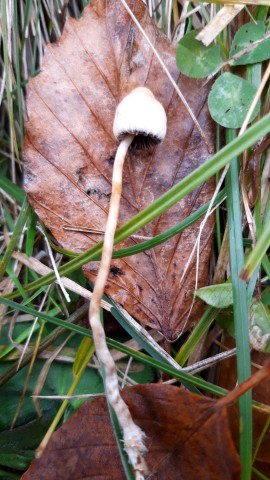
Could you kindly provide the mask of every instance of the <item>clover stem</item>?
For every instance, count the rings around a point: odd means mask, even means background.
[[[89,320],[93,335],[97,356],[105,371],[105,386],[107,398],[110,404],[114,410],[123,433],[124,446],[129,458],[129,460],[136,473],[136,479],[144,479],[144,474],[148,473],[143,457],[146,451],[144,441],[145,433],[134,423],[127,405],[123,400],[120,393],[116,368],[112,357],[106,343],[106,339],[104,330],[100,320],[100,315],[101,301],[109,273],[113,249],[114,237],[118,219],[119,208],[122,190],[122,174],[124,161],[129,147],[132,142],[134,135],[127,134],[121,142],[118,148],[116,155],[113,169],[112,188],[108,217],[105,229],[104,242],[99,270],[97,276],[90,305],[89,314]]]

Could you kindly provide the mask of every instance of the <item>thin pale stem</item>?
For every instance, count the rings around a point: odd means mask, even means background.
[[[144,439],[145,435],[139,427],[134,423],[129,410],[122,398],[120,393],[117,374],[115,364],[107,345],[104,330],[100,318],[100,313],[101,301],[109,273],[113,249],[114,240],[114,236],[117,224],[122,188],[122,174],[125,157],[129,147],[133,139],[133,135],[127,135],[120,144],[116,154],[113,171],[112,186],[112,191],[107,221],[105,229],[104,242],[99,270],[97,276],[90,305],[89,314],[89,320],[93,335],[97,356],[105,371],[105,386],[108,401],[116,413],[119,424],[123,432],[124,445],[130,461],[136,473],[136,478],[143,479],[146,472],[146,466],[142,457],[146,451],[144,444]]]

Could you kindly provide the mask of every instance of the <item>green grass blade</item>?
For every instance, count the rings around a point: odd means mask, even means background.
[[[217,250],[219,254],[221,247],[222,243],[221,224],[220,219],[221,221],[220,215],[220,211],[219,207],[218,207],[215,212],[215,218],[216,216],[215,225],[215,238],[216,236]],[[220,125],[216,124],[216,151],[219,151],[221,148],[221,129]],[[217,185],[220,179],[220,175],[219,171],[216,175],[216,185]]]
[[[269,477],[266,476],[254,467],[252,469],[253,473],[257,476],[258,479],[265,480],[270,480]]]
[[[253,464],[256,460],[256,458],[261,446],[264,439],[267,434],[270,424],[270,416],[268,416],[258,439],[254,449],[253,456]],[[265,439],[266,441],[268,440],[266,439]]]
[[[182,366],[185,364],[191,353],[203,336],[207,331],[219,312],[216,308],[208,307],[200,320],[193,330],[186,342],[182,346],[178,352],[175,357],[175,361]]]
[[[239,185],[238,158],[235,158],[231,163],[227,176],[226,183],[227,193],[228,215],[230,250],[231,280],[232,281],[235,334],[237,353],[237,370],[238,382],[240,383],[247,379],[251,374],[248,320],[247,293],[246,284],[238,277],[244,264],[244,255],[242,233],[241,208]],[[252,453],[252,401],[251,390],[239,398],[240,420],[240,455],[242,467],[242,480],[249,480],[251,477]],[[234,131],[230,130],[227,133],[227,138],[230,143],[234,135]]]
[[[3,39],[2,44],[3,46],[4,69],[6,76],[6,82],[5,80],[8,108],[8,112],[11,132],[11,136],[16,156],[19,160],[19,153],[17,141],[16,137],[15,124],[13,104],[13,101],[11,93],[12,85],[11,74],[10,76],[11,70],[11,66],[8,51],[8,27],[7,23],[8,21],[7,17],[6,2],[2,0],[1,5],[1,27]]]
[[[126,332],[140,345],[142,349],[146,351],[151,357],[160,361],[167,361],[174,366],[178,368],[178,366],[172,358],[163,350],[159,346],[154,340],[150,342],[141,331],[142,329],[138,323],[130,317],[130,320],[127,319],[121,310],[122,310],[121,306],[117,305],[115,302],[111,301],[113,307],[111,310],[111,313]],[[105,297],[108,302],[110,300]]]
[[[258,239],[254,248],[251,252],[248,258],[240,275],[243,280],[248,281],[251,277],[256,268],[261,262],[270,244],[270,222],[264,226],[261,234]]]
[[[26,38],[26,32],[29,25],[30,19],[31,11],[33,0],[26,0],[25,4],[24,15],[24,20],[22,34],[21,48],[23,52],[23,50],[25,45]]]
[[[226,392],[226,390],[207,382],[198,376],[192,376],[180,370],[178,370],[164,361],[160,361],[152,358],[144,353],[134,350],[121,343],[109,338],[106,339],[109,348],[114,348],[139,361],[154,368],[158,369],[176,378],[189,385],[193,385],[198,388],[209,392],[218,396],[223,396]],[[0,297],[0,304],[2,303],[12,308],[29,314],[40,319],[73,332],[90,338],[93,338],[91,331],[85,328],[58,318],[52,317],[48,315],[31,308],[2,297]],[[4,381],[0,379],[0,386]]]
[[[259,202],[257,201],[255,208],[255,217],[257,233],[258,237],[260,236],[262,232],[262,228],[265,228],[270,222],[270,191],[269,191],[264,213],[263,222],[261,222],[260,209],[256,207]],[[265,272],[269,278],[270,280],[270,262],[267,255],[265,254],[262,259],[262,266]]]
[[[121,311],[121,306],[116,304],[112,300],[111,302],[114,306],[111,311],[111,313],[122,327],[141,347],[145,351],[154,359],[163,362],[164,360],[174,367],[179,368],[175,360],[171,357],[162,349],[159,346],[155,341],[145,337],[141,331],[141,328],[137,322],[131,318],[129,321],[123,314]],[[200,391],[196,387],[186,384],[182,382],[185,387],[190,390],[194,393],[200,394]],[[110,300],[105,297],[108,302]]]
[[[15,38],[14,40],[15,46],[15,50],[16,66],[15,64],[16,78],[17,101],[16,103],[18,110],[19,131],[20,137],[19,145],[21,150],[23,143],[24,132],[23,115],[23,98],[22,94],[21,75],[21,56],[19,46],[20,42],[19,35],[19,31],[18,8],[18,2],[14,2],[14,23],[13,21],[14,29],[14,34]]]
[[[8,276],[10,280],[12,280],[18,291],[25,302],[28,300],[27,294],[26,294],[22,285],[20,281],[18,276],[14,272],[12,267],[8,266],[6,269],[6,273]]]
[[[19,204],[22,205],[26,196],[22,189],[7,178],[4,175],[0,175],[0,188],[1,188],[9,195]]]
[[[0,265],[0,280],[4,274],[9,263],[13,252],[16,247],[19,236],[20,236],[26,221],[28,217],[30,208],[26,199],[25,200],[13,231],[13,233],[7,247],[2,259],[1,258]]]
[[[130,323],[128,323],[124,316],[123,316],[121,312],[113,302],[113,307],[111,311],[111,313],[115,318],[124,330],[153,358],[155,358],[158,360],[163,360],[165,359],[161,357],[160,353],[156,351],[152,345],[142,336],[139,331],[134,329]]]
[[[228,163],[229,163],[238,155],[251,146],[270,131],[270,113],[264,117],[252,126],[242,135],[231,142],[218,152],[204,164],[195,170],[181,181],[121,227],[116,231],[115,240],[115,244],[119,243],[140,229],[183,198],[195,188],[215,174]],[[88,262],[91,261],[101,254],[102,248],[102,241],[94,247],[77,258],[73,259],[58,269],[61,276],[68,275]],[[47,285],[54,281],[55,277],[54,273],[51,273],[34,282],[25,286],[25,292],[43,285]],[[18,296],[18,292],[14,292],[6,298],[14,298]]]
[[[35,36],[33,46],[33,54],[31,70],[31,76],[35,76],[37,73],[37,69],[36,65],[37,61],[38,41],[39,22],[41,5],[41,0],[38,0],[37,5],[36,11],[35,26],[36,35]]]
[[[28,224],[27,228],[26,241],[25,251],[27,256],[29,257],[32,255],[34,247],[35,240],[36,230],[37,217],[35,213],[32,209],[30,209],[29,216]]]

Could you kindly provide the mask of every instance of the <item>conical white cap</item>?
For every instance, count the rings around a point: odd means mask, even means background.
[[[120,141],[124,138],[126,134],[135,134],[131,147],[135,149],[139,149],[148,148],[162,141],[166,135],[167,125],[167,119],[165,111],[161,103],[156,100],[152,92],[147,87],[138,87],[133,90],[121,101],[116,110],[113,127],[113,132],[117,140]]]

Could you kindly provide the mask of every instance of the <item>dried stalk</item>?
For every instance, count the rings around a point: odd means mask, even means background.
[[[104,243],[101,261],[94,289],[89,311],[89,319],[92,330],[97,356],[105,371],[105,386],[107,398],[115,412],[123,433],[124,446],[129,458],[129,460],[136,474],[136,479],[143,479],[147,471],[146,465],[143,457],[146,452],[146,448],[144,442],[145,434],[134,422],[127,405],[123,400],[120,393],[117,374],[115,364],[107,345],[104,330],[100,320],[100,306],[110,268],[113,248],[114,236],[117,224],[122,188],[122,173],[125,157],[129,147],[134,137],[133,135],[127,135],[120,144],[118,148],[114,164],[112,184],[112,192],[107,222],[105,230]]]

